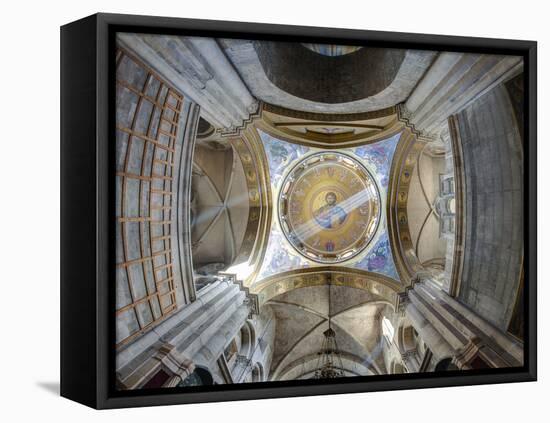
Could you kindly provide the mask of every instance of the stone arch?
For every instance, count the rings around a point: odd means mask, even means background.
[[[373,294],[373,300],[379,300],[387,303],[395,309],[397,301],[397,293],[401,292],[402,288],[400,284],[391,278],[375,273],[357,269],[353,269],[337,266],[319,266],[310,268],[289,271],[280,273],[267,278],[256,284],[250,287],[251,293],[257,294],[260,306],[266,303],[271,299],[281,294],[300,288],[314,286],[332,285],[339,286],[345,286],[363,290]]]
[[[416,347],[416,339],[417,335],[415,330],[412,325],[407,322],[403,322],[398,329],[398,344],[400,352],[403,353],[414,350]]]
[[[241,329],[240,334],[240,338],[239,355],[244,356],[251,359],[254,350],[254,346],[256,341],[256,337],[254,325],[248,320],[247,320]]]
[[[251,372],[251,381],[254,382],[259,382],[264,381],[265,376],[264,369],[261,363],[257,362],[254,366]]]

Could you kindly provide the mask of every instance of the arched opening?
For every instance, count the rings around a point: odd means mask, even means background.
[[[259,382],[264,380],[264,373],[262,365],[259,363],[257,363],[252,370],[251,375],[251,382]]]
[[[193,372],[177,385],[179,387],[202,386],[206,386],[214,384],[213,378],[210,372],[206,369],[201,367],[197,367]]]
[[[269,42],[256,42],[254,46],[265,75],[275,86],[297,97],[317,102],[330,104],[352,102],[373,96],[381,92],[392,84],[405,58],[406,50],[365,48],[356,50],[348,54],[331,56],[319,53],[301,44],[293,43]],[[338,69],[337,75],[330,69]],[[364,78],[365,73],[369,74],[370,78]]]
[[[255,341],[255,334],[254,327],[251,323],[247,321],[241,329],[240,334],[240,342],[238,354],[245,357],[250,358],[253,352],[253,348]]]
[[[417,334],[412,326],[402,326],[400,329],[399,346],[403,353],[409,351],[413,350],[417,347],[417,343],[416,338]]]
[[[459,370],[457,366],[452,362],[452,358],[445,358],[441,360],[436,364],[435,369],[436,372],[447,371]]]
[[[392,368],[392,374],[401,374],[406,373],[405,367],[400,363],[398,362],[394,362]]]

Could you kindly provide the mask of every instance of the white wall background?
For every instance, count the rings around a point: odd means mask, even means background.
[[[285,0],[267,1],[224,0],[180,1],[156,0],[35,1],[13,0],[2,3],[0,90],[0,179],[2,196],[0,242],[2,296],[0,300],[1,347],[0,420],[7,422],[48,420],[86,422],[95,420],[144,422],[159,421],[286,421],[343,422],[348,418],[356,421],[459,422],[470,421],[519,422],[530,416],[535,421],[547,421],[549,382],[548,333],[549,328],[548,269],[539,272],[539,382],[532,383],[285,399],[96,412],[58,397],[59,347],[59,26],[98,11],[182,17],[292,24],[504,38],[539,40],[539,163],[550,160],[547,122],[549,112],[550,44],[549,15],[545,2],[532,0],[500,1],[463,0],[454,2],[414,0],[364,1],[339,0],[330,2]],[[550,167],[547,163],[539,169],[539,209],[545,211],[539,223],[539,240],[550,239],[549,225],[544,220],[550,206],[546,193]],[[547,260],[549,245],[539,241],[539,262]]]

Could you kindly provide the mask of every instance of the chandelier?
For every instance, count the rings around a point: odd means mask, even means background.
[[[328,301],[329,305],[328,318],[329,328],[323,332],[324,339],[320,350],[318,353],[319,356],[315,373],[314,376],[315,379],[329,379],[342,377],[346,376],[344,374],[342,362],[336,339],[336,334],[331,325],[331,284],[329,279],[329,295]]]

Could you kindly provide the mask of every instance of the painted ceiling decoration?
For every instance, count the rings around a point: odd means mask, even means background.
[[[380,207],[381,200],[376,185],[367,169],[352,157],[344,154],[323,152],[309,156],[296,164],[286,176],[279,192],[279,223],[286,238],[298,252],[307,258],[320,263],[337,263],[346,261],[360,253],[369,243],[377,230],[381,212]]]
[[[354,148],[342,149],[337,153],[282,141],[260,130],[259,134],[268,159],[273,199],[279,199],[272,202],[280,219],[273,219],[264,261],[256,282],[277,273],[318,266],[322,264],[333,263],[380,274],[399,280],[389,243],[385,214],[386,196],[392,159],[401,134],[396,134],[380,142]],[[360,192],[370,193],[365,199]]]

